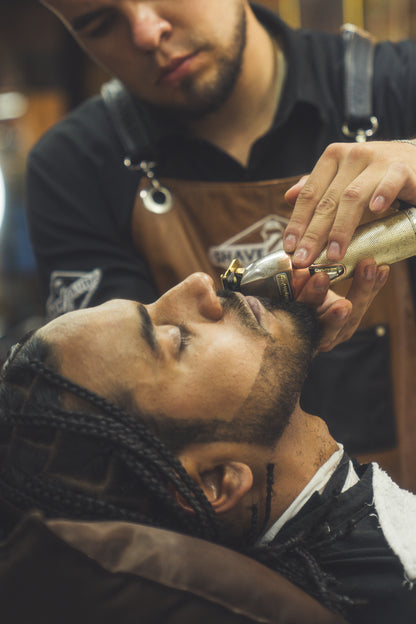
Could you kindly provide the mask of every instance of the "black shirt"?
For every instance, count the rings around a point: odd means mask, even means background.
[[[101,96],[86,102],[46,134],[31,152],[28,163],[27,190],[27,211],[30,231],[45,299],[50,294],[50,313],[54,315],[74,308],[99,303],[114,297],[137,299],[146,303],[158,296],[148,269],[133,244],[130,231],[130,221],[139,175],[123,166],[124,152]],[[345,140],[341,130],[343,122],[343,49],[340,35],[290,29],[275,15],[263,7],[254,7],[258,18],[282,44],[287,62],[287,77],[273,127],[253,144],[247,168],[212,144],[192,137],[144,103],[138,103],[139,112],[146,120],[157,153],[158,176],[207,181],[237,181],[281,178],[310,171],[328,143]],[[416,135],[416,86],[415,82],[416,44],[412,42],[390,43],[378,44],[375,54],[374,111],[381,125],[376,139],[404,138]]]

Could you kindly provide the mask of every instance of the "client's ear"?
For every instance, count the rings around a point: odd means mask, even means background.
[[[213,469],[202,473],[200,485],[209,501],[217,513],[224,513],[234,508],[251,488],[253,484],[253,475],[251,469],[246,463],[238,462],[229,462]]]
[[[205,469],[201,467],[200,469],[192,462],[183,462],[188,473],[196,482],[202,490],[214,509],[219,514],[224,513],[234,508],[251,488],[253,484],[253,474],[251,468],[245,463],[241,462],[229,461],[217,465],[213,468]],[[178,503],[189,512],[194,512],[191,508],[176,491],[175,496]]]

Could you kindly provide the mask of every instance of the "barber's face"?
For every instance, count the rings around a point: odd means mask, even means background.
[[[293,321],[286,312],[268,312],[257,300],[237,295],[229,300],[216,296],[211,278],[198,272],[166,293],[156,302],[146,306],[128,300],[114,300],[94,308],[72,312],[54,320],[39,331],[44,338],[53,343],[59,358],[61,372],[72,380],[109,399],[122,390],[132,396],[142,410],[156,414],[164,413],[174,418],[207,418],[220,417],[226,421],[237,414],[248,396],[252,399],[256,387],[255,382],[261,368],[265,367],[264,357],[270,350],[277,352],[281,349],[294,349]],[[276,364],[276,353],[272,360]]]
[[[200,116],[218,107],[226,98],[239,74],[245,42],[245,0],[46,0],[42,2],[63,21],[84,49],[101,65],[124,82],[137,96],[156,105]]]

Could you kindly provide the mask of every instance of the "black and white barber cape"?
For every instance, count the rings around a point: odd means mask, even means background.
[[[341,460],[321,492],[315,491],[296,514],[284,524],[270,542],[271,546],[283,543],[301,532],[305,534],[305,544],[323,570],[334,576],[337,582],[337,592],[352,599],[355,603],[345,611],[346,619],[352,624],[416,624],[416,495],[402,489],[375,463],[361,465],[344,453]],[[346,481],[351,478],[351,467],[356,477],[350,486],[345,488]]]

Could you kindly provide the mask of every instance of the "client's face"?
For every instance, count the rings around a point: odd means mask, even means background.
[[[285,375],[288,368],[294,369],[302,357],[305,338],[299,336],[298,326],[285,310],[269,311],[256,299],[236,294],[229,296],[217,296],[211,278],[198,272],[161,297],[157,302],[146,306],[127,300],[114,300],[94,308],[69,313],[54,320],[39,331],[46,340],[53,343],[59,358],[61,373],[77,383],[107,398],[128,393],[142,410],[155,414],[166,414],[173,418],[219,418],[230,421],[250,398],[250,405],[256,405],[256,380],[262,379],[261,409],[269,399],[263,389],[270,387],[270,404],[276,404],[276,392],[287,392],[290,382]]]

